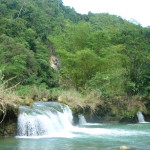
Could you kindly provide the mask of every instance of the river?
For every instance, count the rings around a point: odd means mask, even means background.
[[[150,123],[146,122],[142,118],[142,123],[132,124],[109,124],[87,123],[83,115],[79,115],[79,125],[75,126],[73,124],[73,117],[71,109],[66,105],[55,102],[35,102],[32,108],[25,106],[20,106],[19,110],[17,130],[17,134],[15,137],[1,138],[0,141],[0,150],[118,150],[122,148],[129,148],[133,150],[150,150]],[[143,114],[137,113],[141,116]]]
[[[136,124],[92,124],[78,127],[74,127],[70,132],[59,135],[55,137],[42,136],[24,137],[17,137],[1,138],[0,141],[0,150],[119,150],[121,146],[126,146],[130,148],[132,150],[150,150],[150,124],[141,124]]]

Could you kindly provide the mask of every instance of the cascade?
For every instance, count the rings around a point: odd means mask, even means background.
[[[142,112],[138,111],[137,114],[137,116],[139,123],[146,123],[143,115]]]
[[[34,104],[32,108],[31,108],[27,106],[20,106],[19,109],[18,123],[17,130],[17,135],[20,136],[54,136],[58,134],[65,134],[64,131],[68,131],[72,129],[72,122],[73,118],[72,113],[69,107],[66,105],[55,102],[37,102],[35,103]]]
[[[83,125],[87,124],[87,122],[84,116],[80,114],[79,116],[78,114],[79,121],[79,125]]]

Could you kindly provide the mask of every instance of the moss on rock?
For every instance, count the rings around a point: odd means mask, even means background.
[[[15,136],[17,132],[17,126],[16,121],[10,120],[12,121],[5,122],[1,124],[0,132],[0,136]]]

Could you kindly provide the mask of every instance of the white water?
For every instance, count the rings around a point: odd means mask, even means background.
[[[102,125],[99,123],[88,123],[85,118],[81,113],[79,116],[78,114],[79,121],[79,125],[82,125],[80,126],[85,125],[89,125],[87,126],[93,125],[91,126],[98,125]]]
[[[59,136],[66,136],[70,137],[72,136],[70,131],[73,128],[72,123],[73,118],[72,113],[68,106],[66,105],[62,105],[58,103],[54,102],[48,102],[46,103],[38,102],[36,103],[35,103],[32,109],[26,106],[21,106],[19,110],[20,110],[20,113],[18,117],[18,136],[33,136],[31,137],[40,136],[46,136],[50,137]]]
[[[103,127],[107,125],[101,124],[95,124],[87,123],[83,115],[80,115],[80,124],[91,125],[99,125],[95,128],[86,126],[87,127],[74,127],[72,124],[73,118],[72,113],[70,109],[67,105],[63,105],[55,102],[44,102],[46,103],[40,102],[38,102],[34,104],[33,108],[27,107],[28,106],[23,106],[19,107],[20,113],[18,117],[18,132],[17,137],[22,138],[28,138],[58,137],[72,138],[73,137],[80,137],[95,136],[93,137],[102,136],[123,136],[136,135],[143,134],[147,135],[147,133],[141,131],[124,129],[118,129],[114,128],[108,129],[110,128],[105,128]],[[139,112],[138,115],[140,114]]]
[[[79,121],[79,125],[86,125],[87,123],[87,122],[84,116],[80,114],[79,116],[78,114]]]
[[[137,116],[139,123],[146,123],[146,122],[142,113],[143,112],[138,111],[137,114]]]

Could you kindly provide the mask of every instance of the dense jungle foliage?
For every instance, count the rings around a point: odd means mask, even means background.
[[[112,113],[124,116],[130,116],[139,110],[143,111],[150,114],[148,110],[150,106],[150,27],[145,28],[139,25],[136,25],[115,15],[103,14],[94,14],[90,12],[86,15],[79,14],[72,8],[63,5],[62,0],[0,0],[0,69],[4,76],[5,81],[10,80],[7,86],[10,87],[19,84],[14,90],[22,97],[30,96],[32,99],[41,98],[54,99],[59,95],[62,102],[69,103],[73,105],[84,107],[84,105],[98,111],[103,111],[103,113],[111,111]],[[59,70],[56,70],[51,67],[50,58],[53,55],[57,56],[61,62],[61,66]],[[67,90],[69,94],[67,98]]]

